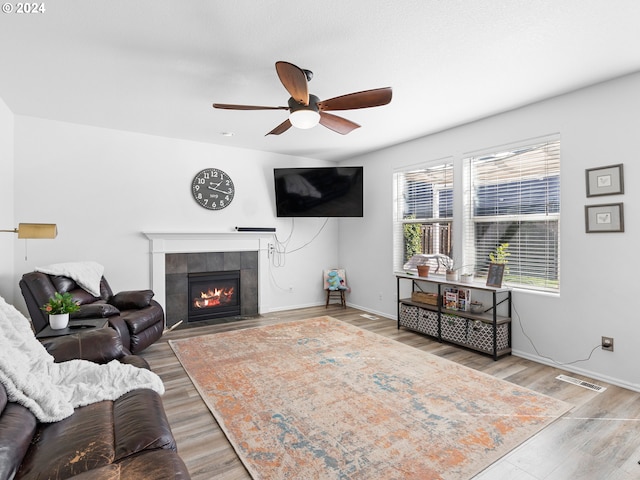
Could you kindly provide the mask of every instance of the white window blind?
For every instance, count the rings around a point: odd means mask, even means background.
[[[465,169],[464,222],[464,262],[473,264],[477,275],[486,275],[489,263],[489,255],[499,245],[507,243],[509,255],[504,280],[508,285],[526,288],[557,291],[559,286],[560,154],[560,141],[555,138],[542,142],[464,158]]]
[[[436,253],[450,255],[452,239],[451,224],[453,213],[453,164],[448,162],[433,166],[397,172],[394,175],[394,271],[401,271],[403,265],[414,253]],[[434,269],[438,266],[434,263]]]

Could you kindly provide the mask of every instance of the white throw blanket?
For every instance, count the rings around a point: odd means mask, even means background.
[[[104,267],[96,262],[90,261],[83,262],[71,262],[54,264],[43,267],[36,267],[35,271],[51,275],[60,275],[68,277],[72,279],[82,288],[91,294],[96,297],[100,297],[100,282],[104,272]]]
[[[53,358],[35,337],[31,329],[29,320],[0,296],[0,381],[5,387],[10,401],[18,403],[26,407],[42,422],[55,422],[70,416],[75,408],[104,400],[114,400],[133,389],[144,388],[152,389],[160,394],[164,394],[164,386],[160,378],[153,372],[113,360],[107,364],[98,364],[83,360],[75,360],[59,363],[55,363]]]

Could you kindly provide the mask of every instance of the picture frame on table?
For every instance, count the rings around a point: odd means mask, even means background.
[[[585,217],[586,233],[601,233],[624,232],[624,214],[623,203],[617,203],[594,205],[589,205],[585,206]]]
[[[505,268],[505,264],[501,264],[491,263],[488,270],[486,286],[498,288],[502,288],[502,282]]]
[[[624,194],[624,185],[623,164],[617,164],[608,166],[586,169],[586,191],[587,197],[621,194]]]

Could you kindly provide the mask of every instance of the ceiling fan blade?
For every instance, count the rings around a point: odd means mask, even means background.
[[[319,102],[318,105],[319,109],[324,111],[339,110],[346,110],[372,107],[386,105],[391,101],[392,95],[392,87],[387,87],[348,94]]]
[[[341,117],[323,112],[321,110],[319,123],[329,129],[340,134],[345,135],[349,133],[355,129],[360,127],[360,125],[356,123]]]
[[[288,118],[286,120],[265,135],[265,136],[270,135],[279,135],[283,133],[293,126],[292,125]]]
[[[275,64],[277,73],[282,84],[294,100],[303,105],[307,106],[309,103],[309,98],[307,78],[305,72],[298,67],[288,62],[283,61],[279,61]]]
[[[213,108],[221,109],[242,110],[287,110],[290,108],[283,106],[274,107],[270,106],[264,106],[244,105],[228,104],[214,103]]]

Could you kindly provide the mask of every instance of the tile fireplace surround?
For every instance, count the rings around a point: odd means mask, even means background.
[[[151,262],[151,288],[155,294],[154,299],[162,305],[166,313],[167,328],[181,320],[186,323],[187,311],[182,314],[173,311],[177,307],[167,299],[167,280],[181,282],[177,273],[184,273],[185,279],[189,268],[205,272],[203,264],[222,270],[243,270],[249,281],[257,280],[257,313],[261,314],[269,312],[268,297],[264,291],[268,285],[268,245],[271,239],[270,235],[250,232],[210,233],[196,232],[172,233],[142,232],[149,240]],[[248,294],[255,296],[255,289],[250,287]],[[255,310],[255,304],[247,308]],[[247,314],[256,314],[247,310]]]

